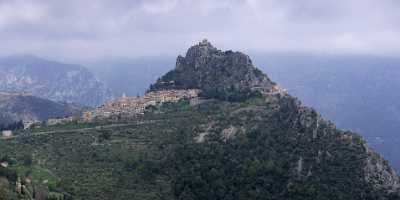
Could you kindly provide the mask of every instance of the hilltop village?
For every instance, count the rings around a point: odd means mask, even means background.
[[[199,97],[200,90],[194,89],[188,89],[186,90],[165,90],[149,92],[142,96],[133,96],[129,97],[125,96],[125,95],[114,100],[106,102],[105,104],[91,111],[84,112],[82,118],[83,122],[91,122],[97,119],[105,119],[113,117],[129,117],[134,116],[138,114],[143,114],[148,106],[155,106],[161,104],[165,102],[177,102],[182,99],[193,99]]]
[[[71,116],[63,118],[51,119],[47,120],[46,125],[50,125],[63,124],[75,121],[84,122],[93,122],[97,120],[128,118],[136,116],[144,113],[149,106],[153,106],[160,105],[166,102],[177,102],[182,99],[199,100],[199,95],[201,90],[197,89],[185,89],[180,90],[176,89],[177,90],[162,90],[149,92],[142,96],[126,96],[124,95],[113,100],[111,100],[100,106],[92,110],[87,111],[82,114],[82,116]],[[267,92],[262,92],[263,96],[279,95],[286,95],[287,91],[279,86],[275,85]],[[27,128],[31,126],[36,123],[30,123]]]

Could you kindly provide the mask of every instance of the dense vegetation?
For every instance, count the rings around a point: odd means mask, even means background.
[[[320,122],[318,127],[311,123],[318,115],[314,112],[308,112],[307,127],[301,119],[304,114],[295,110],[299,107],[295,99],[276,96],[266,102],[260,98],[255,98],[242,102],[229,102],[210,100],[192,107],[187,100],[174,104],[165,104],[160,107],[153,107],[151,111],[123,126],[109,126],[105,124],[99,127],[58,132],[23,134],[11,140],[0,140],[0,148],[1,156],[12,160],[9,169],[14,169],[19,177],[31,177],[38,186],[47,188],[48,194],[63,194],[64,198],[83,199],[347,199],[386,199],[386,192],[376,191],[363,177],[363,161],[367,155],[361,138],[351,133],[339,131],[326,122]],[[10,183],[16,178],[11,178]]]

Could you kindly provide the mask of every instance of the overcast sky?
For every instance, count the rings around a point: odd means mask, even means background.
[[[188,47],[204,38],[208,38],[218,48],[245,51],[274,52],[292,52],[346,54],[366,54],[396,56],[400,56],[400,0],[394,0],[127,0],[123,1],[113,0],[68,0],[64,1],[50,0],[15,1],[11,0],[0,0],[0,55],[7,55],[19,53],[29,53],[58,59],[93,59],[109,57],[169,56],[184,53]]]

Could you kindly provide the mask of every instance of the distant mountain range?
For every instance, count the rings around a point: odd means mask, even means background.
[[[72,116],[73,114],[80,113],[80,107],[74,106],[70,104],[64,103],[59,103],[29,95],[25,94],[17,93],[12,93],[0,92],[0,124],[5,125],[20,121],[44,121],[50,118],[58,118],[68,116]]]
[[[22,92],[29,93],[35,96],[52,100],[52,101],[74,103],[86,106],[96,106],[102,103],[111,97],[111,94],[104,84],[99,81],[89,70],[79,65],[65,64],[47,60],[31,55],[19,55],[2,58],[0,60],[0,91],[17,92]]]
[[[339,127],[356,131],[363,135],[371,145],[385,156],[400,171],[400,159],[398,155],[400,151],[400,138],[399,134],[400,126],[400,93],[396,92],[400,90],[400,59],[383,57],[361,56],[337,56],[281,53],[271,54],[252,53],[253,62],[270,76],[273,80],[278,82],[292,94],[296,96],[307,105],[314,107],[325,117],[335,122]],[[125,93],[129,95],[142,94],[151,83],[174,66],[174,57],[154,58],[150,57],[138,59],[119,59],[104,61],[89,66],[91,70],[115,91],[120,94]]]
[[[175,57],[144,57],[135,59],[123,58],[106,59],[88,64],[87,67],[103,82],[109,87],[116,96],[121,96],[125,94],[129,96],[133,96],[144,93],[150,84],[155,82],[160,76],[172,68],[175,64]]]

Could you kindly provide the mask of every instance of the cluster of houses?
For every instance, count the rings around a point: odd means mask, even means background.
[[[176,102],[182,99],[192,99],[198,97],[200,90],[194,89],[189,89],[187,90],[169,90],[155,91],[147,93],[143,96],[134,96],[130,97],[124,96],[108,102],[92,111],[85,112],[83,115],[83,121],[88,122],[92,121],[95,119],[105,119],[114,116],[133,116],[139,114],[143,114],[148,106],[155,106],[162,103],[167,102]]]
[[[273,85],[270,91],[264,94],[270,95],[279,94],[287,94],[287,90],[283,88],[278,85]]]
[[[165,90],[149,92],[142,96],[132,96],[128,97],[124,95],[118,98],[107,102],[103,105],[93,110],[82,113],[84,114],[79,118],[70,116],[72,117],[52,119],[47,120],[46,125],[50,125],[63,124],[71,122],[75,120],[85,122],[92,122],[97,119],[107,119],[111,117],[117,117],[121,116],[126,117],[134,116],[140,114],[144,114],[145,110],[150,106],[155,106],[161,104],[165,102],[177,102],[182,99],[198,99],[197,97],[199,96],[200,90],[196,89],[189,89],[185,90]],[[264,95],[273,95],[280,94],[282,95],[287,94],[287,90],[284,89],[277,85],[273,85],[269,92],[264,92]],[[32,121],[24,121],[24,128],[27,129],[33,126],[40,126],[42,122]],[[13,135],[12,131],[8,130],[4,130],[2,133],[2,138],[11,138]]]
[[[23,127],[24,129],[28,129],[34,126],[39,126],[43,123],[39,121],[23,121]],[[13,130],[1,130],[1,138],[6,139],[12,138],[14,133],[13,134]]]
[[[51,125],[61,124],[65,124],[71,122],[72,122],[77,119],[77,118],[73,116],[68,116],[70,117],[61,118],[49,119],[46,121],[46,125],[53,126]]]

